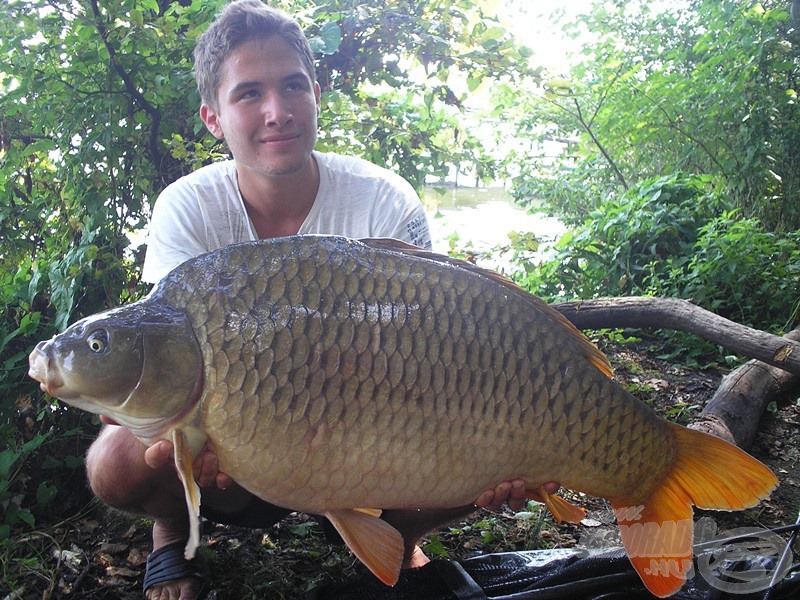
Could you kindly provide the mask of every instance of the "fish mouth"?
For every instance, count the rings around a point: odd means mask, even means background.
[[[47,346],[48,342],[44,341],[39,343],[29,355],[29,366],[28,375],[32,378],[40,383],[40,390],[54,397],[59,390],[63,390],[64,382],[58,371],[53,365],[51,360],[47,352]]]
[[[71,391],[64,379],[57,362],[50,357],[50,341],[44,341],[39,343],[29,355],[29,366],[28,375],[39,383],[42,391],[71,405],[95,414],[108,414],[116,421],[128,427],[136,433],[140,433],[148,437],[169,429],[170,423],[164,424],[164,417],[138,417],[127,415],[117,407],[106,405],[93,399]]]
[[[64,378],[58,362],[52,359],[50,351],[50,341],[41,341],[29,355],[29,366],[28,375],[40,383],[40,389],[47,394],[64,402],[77,406],[76,401],[80,399],[80,395],[70,388]]]

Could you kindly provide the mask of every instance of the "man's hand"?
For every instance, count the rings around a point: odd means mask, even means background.
[[[209,487],[214,486],[222,490],[229,488],[233,483],[232,477],[219,471],[218,459],[214,453],[206,447],[200,453],[193,462],[193,470],[196,481],[200,487]],[[152,469],[160,469],[173,459],[173,444],[167,440],[158,440],[145,451],[145,461]]]
[[[216,486],[220,490],[228,489],[234,482],[230,476],[224,473],[219,471],[219,465],[217,455],[210,450],[205,446],[193,463],[193,468],[196,480],[199,486],[204,487]]]
[[[525,482],[521,479],[513,479],[515,480],[501,482],[493,489],[488,489],[479,496],[475,503],[480,508],[486,508],[490,510],[498,510],[502,508],[503,504],[507,502],[509,507],[513,511],[518,511],[524,508],[527,502],[526,487]],[[543,485],[545,491],[551,494],[555,494],[560,487],[558,482],[548,482]]]
[[[483,492],[478,498],[475,503],[479,508],[486,508],[490,510],[500,510],[506,501],[512,511],[519,511],[526,505],[525,486],[525,482],[521,479],[515,479],[511,481],[504,481],[500,483],[493,489],[489,489]]]

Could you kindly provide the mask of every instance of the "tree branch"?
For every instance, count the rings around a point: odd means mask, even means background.
[[[134,100],[151,118],[151,126],[149,134],[148,149],[151,160],[159,170],[162,162],[162,155],[158,146],[158,139],[162,114],[156,107],[149,103],[133,82],[130,76],[117,61],[116,48],[108,41],[108,31],[101,21],[102,17],[96,0],[91,0],[92,13],[96,19],[93,23],[108,53],[112,67],[122,80],[126,90]]]
[[[726,348],[738,354],[756,359],[794,374],[800,374],[800,342],[759,331],[731,321],[684,300],[673,298],[629,297],[625,298],[612,298],[559,303],[551,305],[580,329],[622,328],[626,327],[645,328],[662,328],[688,332]]]
[[[573,98],[574,105],[575,104],[579,122],[591,138],[593,142],[611,167],[616,177],[624,189],[628,190],[628,185],[624,176],[612,158],[591,129],[591,125],[584,119],[582,111],[577,99],[578,98]]]

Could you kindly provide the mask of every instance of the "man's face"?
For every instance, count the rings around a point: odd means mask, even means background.
[[[224,138],[242,175],[242,169],[268,176],[283,176],[297,173],[306,166],[316,141],[317,129],[317,113],[320,95],[319,86],[307,73],[297,51],[279,36],[274,35],[265,39],[248,42],[238,47],[224,62],[221,83],[218,89],[217,111],[206,105],[201,106],[201,117],[212,134],[219,138]]]

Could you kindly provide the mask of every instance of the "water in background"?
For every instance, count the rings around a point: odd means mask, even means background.
[[[540,214],[530,214],[524,209],[515,204],[509,194],[502,188],[458,188],[448,187],[442,195],[435,188],[425,188],[422,196],[431,229],[434,250],[441,253],[448,253],[451,238],[456,238],[455,246],[460,249],[466,247],[477,252],[488,252],[497,246],[509,244],[508,233],[512,231],[534,234],[541,242],[552,242],[565,232],[565,227],[558,219]],[[495,251],[491,256],[479,261],[483,266],[503,270],[507,267],[506,260]]]

